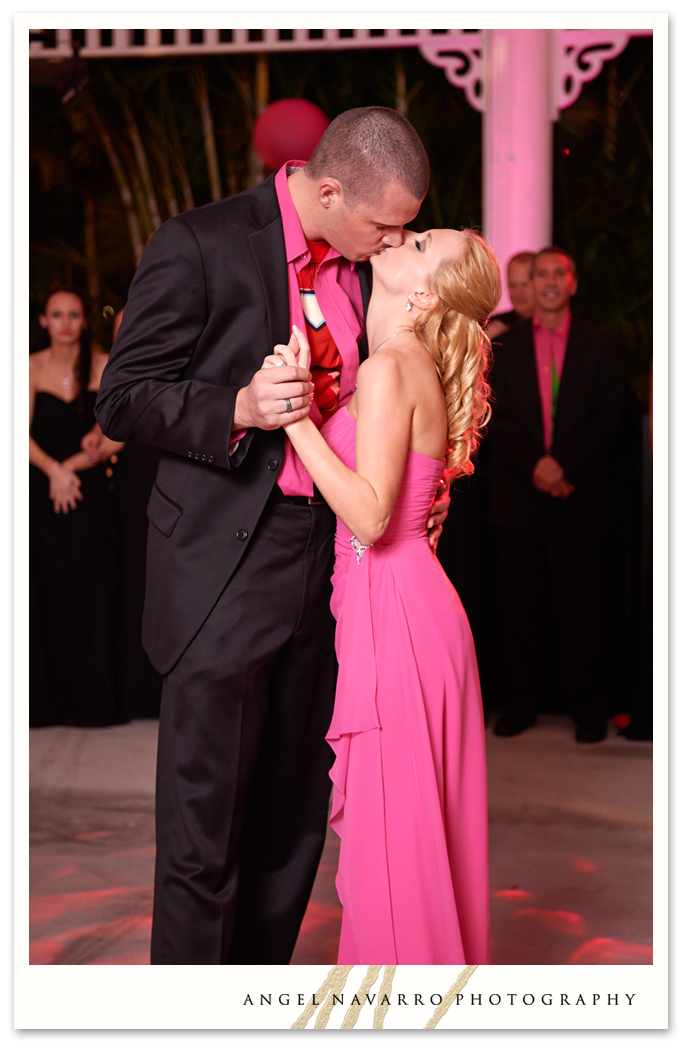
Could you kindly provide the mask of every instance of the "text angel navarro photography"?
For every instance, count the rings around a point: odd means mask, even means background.
[[[285,1006],[318,1006],[326,1002],[332,1006],[428,1006],[438,1007],[447,996],[439,993],[397,992],[365,993],[361,991],[353,994],[332,992],[326,999],[320,998],[318,993],[247,993],[242,1004],[248,1007],[280,1005]],[[449,1005],[464,1006],[496,1006],[500,1005],[547,1006],[632,1006],[637,993],[600,993],[592,992],[534,993],[530,992],[480,993],[458,992]]]

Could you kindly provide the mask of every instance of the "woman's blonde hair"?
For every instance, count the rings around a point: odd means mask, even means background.
[[[415,331],[424,341],[435,363],[445,396],[448,421],[447,468],[453,476],[473,473],[474,467],[471,459],[491,415],[490,398],[491,392],[487,380],[490,359],[491,345],[483,326],[496,307],[501,295],[500,271],[493,250],[481,235],[471,229],[463,229],[464,245],[462,254],[442,262],[431,276],[431,287],[440,298],[436,307],[420,315],[415,324]]]

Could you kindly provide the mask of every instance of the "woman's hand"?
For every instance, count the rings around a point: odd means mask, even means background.
[[[263,362],[262,369],[280,367],[288,365],[308,369],[309,353],[309,345],[306,336],[294,325],[288,345],[278,344],[274,347],[275,353],[266,357]],[[302,421],[300,419],[291,424],[284,424],[284,429],[296,425]],[[308,407],[314,396],[312,391],[309,396]],[[302,420],[309,418],[305,413]],[[310,383],[313,390],[315,385]]]
[[[52,501],[56,513],[66,513],[77,508],[77,501],[81,501],[83,497],[80,491],[81,487],[81,481],[75,472],[63,463],[57,463],[51,469],[49,475],[49,496]]]

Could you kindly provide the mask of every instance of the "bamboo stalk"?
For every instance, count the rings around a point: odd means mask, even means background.
[[[169,157],[173,164],[183,197],[184,210],[189,210],[195,207],[193,195],[185,162],[183,149],[174,109],[167,81],[165,76],[161,82],[161,86],[170,134],[170,144]]]
[[[254,103],[252,111],[246,111],[246,118],[250,117],[250,138],[248,152],[248,183],[249,187],[260,184],[264,179],[264,162],[255,149],[252,139],[252,127],[255,121],[269,104],[269,70],[267,56],[259,53],[255,58]]]
[[[86,91],[82,91],[79,96],[80,102],[86,109],[99,138],[114,175],[126,216],[130,237],[135,265],[139,264],[143,251],[143,243],[134,203],[134,199],[132,191],[111,136],[102,119],[91,96]]]
[[[87,190],[84,195],[84,239],[86,259],[86,274],[88,295],[94,304],[98,301],[100,292],[100,278],[96,236],[96,224],[95,220],[96,210],[94,198],[91,192]]]
[[[151,144],[152,151],[156,161],[161,184],[161,192],[167,208],[169,218],[178,215],[180,210],[171,175],[169,156],[171,152],[171,147],[160,124],[154,115],[150,111],[148,117],[152,133]]]
[[[209,180],[211,201],[219,201],[222,196],[220,172],[214,131],[213,120],[206,77],[204,70],[201,66],[196,66],[190,73],[190,83],[200,110],[204,145]]]
[[[105,78],[108,82],[112,92],[117,100],[125,119],[127,131],[133,150],[148,207],[152,230],[156,230],[162,223],[155,192],[150,168],[135,116],[126,90],[118,85],[108,67],[104,65],[103,70]]]
[[[408,117],[408,98],[406,76],[401,52],[396,52],[395,73],[396,97],[396,103],[395,108],[397,113],[404,117]]]

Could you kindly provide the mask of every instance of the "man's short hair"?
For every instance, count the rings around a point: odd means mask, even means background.
[[[573,259],[566,250],[558,246],[552,245],[543,248],[536,252],[533,259],[531,274],[533,276],[538,259],[543,255],[552,254],[556,254],[561,255],[567,259],[570,271],[575,278],[576,276],[576,267]]]
[[[418,135],[409,121],[392,109],[374,106],[348,110],[336,117],[329,125],[304,168],[306,175],[313,180],[328,177],[336,179],[343,188],[345,201],[351,208],[362,202],[379,203],[388,185],[396,183],[403,187],[419,202],[426,196],[429,182],[429,164],[427,155]]]
[[[517,253],[510,258],[507,264],[507,270],[509,270],[509,266],[513,263],[528,264],[533,264],[535,253],[528,251],[524,251]]]

